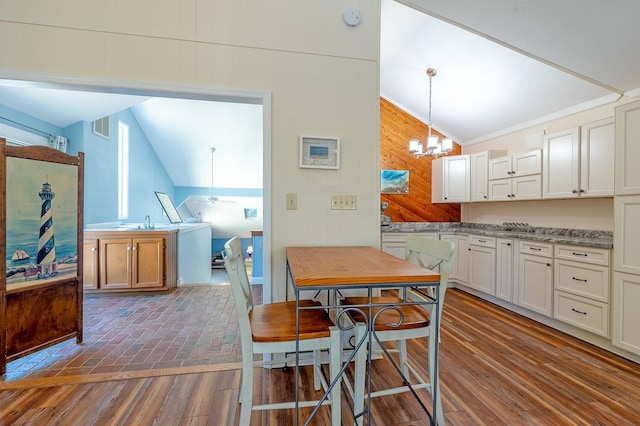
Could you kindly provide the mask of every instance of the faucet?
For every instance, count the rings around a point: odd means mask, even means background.
[[[151,216],[147,215],[145,217],[145,223],[144,225],[145,229],[151,229],[150,217]]]

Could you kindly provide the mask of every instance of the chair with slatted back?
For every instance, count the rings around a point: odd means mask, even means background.
[[[391,341],[397,342],[397,349],[386,349],[390,353],[399,353],[397,363],[404,377],[402,385],[371,392],[371,398],[410,391],[406,383],[410,383],[414,390],[424,388],[433,393],[431,380],[435,375],[435,352],[434,337],[440,333],[435,333],[436,322],[439,326],[453,257],[454,247],[452,243],[418,236],[407,236],[405,259],[431,270],[440,270],[440,285],[435,289],[439,300],[438,321],[434,321],[434,305],[413,305],[397,306],[403,299],[395,296],[386,296],[374,297],[372,302],[378,306],[373,308],[372,315],[375,320],[375,334],[381,343]],[[410,364],[407,354],[407,339],[428,337],[428,378],[421,377],[417,370]],[[353,387],[347,386],[354,396],[354,409],[356,413],[363,410],[366,397],[364,381],[366,365],[366,353],[362,349],[355,357],[355,382]],[[438,424],[444,425],[444,417],[439,387],[437,388],[436,409]],[[367,297],[347,297],[341,302],[346,305],[365,305],[369,303]],[[364,315],[355,309],[347,311],[354,324],[362,324],[365,320]],[[407,300],[417,300],[424,297],[413,291],[408,289]],[[362,337],[362,331],[357,335],[356,340]],[[402,311],[402,320],[400,315],[397,310]]]
[[[278,363],[291,362],[291,359],[279,359],[270,361],[254,362],[254,354],[296,353],[296,301],[291,301],[258,305],[254,305],[252,291],[246,271],[239,237],[234,237],[225,243],[223,255],[225,267],[228,273],[236,305],[242,344],[242,380],[240,396],[241,412],[239,425],[245,426],[250,424],[251,411],[295,408],[295,401],[257,405],[252,404],[254,366]],[[341,350],[340,331],[331,320],[324,309],[300,309],[299,314],[298,340],[300,352],[312,351],[313,355],[314,377],[314,386],[317,391],[322,387],[326,390],[328,386],[321,369],[320,350],[329,350],[330,376],[336,378],[341,367]],[[332,425],[340,425],[340,382],[337,383],[324,403],[331,405]],[[299,401],[298,407],[314,407],[319,401]],[[312,305],[321,306],[315,301],[301,301],[299,305],[308,307]]]

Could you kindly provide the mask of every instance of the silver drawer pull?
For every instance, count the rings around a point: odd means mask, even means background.
[[[577,256],[582,256],[587,257],[588,255],[589,254],[581,253],[572,252],[572,255]]]
[[[580,311],[574,308],[571,308],[572,311],[580,314],[587,315],[587,313],[583,311]]]
[[[574,277],[571,278],[576,281],[585,282],[586,284],[587,280],[588,279],[582,279]]]

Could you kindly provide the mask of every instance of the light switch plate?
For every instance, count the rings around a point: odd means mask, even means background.
[[[287,193],[286,196],[286,209],[289,210],[297,210],[297,194],[295,193]]]
[[[357,197],[354,195],[331,195],[331,210],[357,210]]]

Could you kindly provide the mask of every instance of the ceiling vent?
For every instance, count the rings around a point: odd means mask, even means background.
[[[106,139],[110,139],[110,119],[109,115],[99,119],[93,122],[93,133]]]

